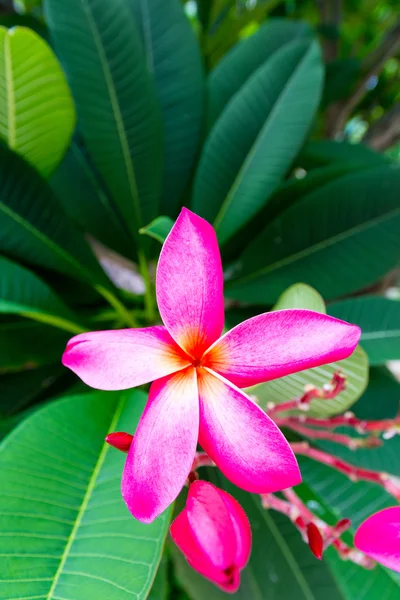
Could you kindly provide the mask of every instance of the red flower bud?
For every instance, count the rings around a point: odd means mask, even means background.
[[[321,560],[323,555],[323,539],[321,534],[318,528],[314,523],[310,522],[307,526],[307,531],[308,543],[311,550],[315,557]]]
[[[170,530],[172,538],[193,568],[205,577],[227,592],[234,593],[240,586],[240,571],[247,563],[251,549],[251,531],[249,522],[243,509],[233,497],[208,482],[198,480],[193,482],[189,488],[187,503],[185,508],[172,523]]]
[[[133,438],[131,434],[124,432],[115,432],[107,435],[105,439],[106,443],[119,450],[128,454]]]

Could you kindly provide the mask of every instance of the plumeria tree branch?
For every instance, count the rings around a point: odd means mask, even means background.
[[[271,493],[261,495],[261,501],[264,508],[274,510],[283,514],[289,518],[301,534],[303,539],[309,546],[314,555],[321,560],[324,551],[331,545],[336,549],[340,557],[345,560],[349,560],[365,568],[370,569],[374,567],[376,563],[361,552],[349,546],[339,538],[350,527],[351,523],[349,519],[343,519],[339,521],[333,526],[329,525],[310,510],[302,501],[292,488],[290,488],[282,492],[286,500],[284,500]]]
[[[326,429],[321,429],[321,430],[308,427],[295,417],[291,418],[281,419],[278,418],[274,419],[276,423],[280,427],[286,427],[299,434],[313,440],[320,439],[331,441],[344,446],[352,450],[355,450],[359,448],[368,448],[377,447],[382,445],[382,440],[374,436],[370,436],[365,438],[357,438],[353,437]]]
[[[352,482],[362,481],[366,481],[377,484],[381,486],[398,501],[400,501],[400,484],[394,476],[384,472],[379,472],[355,466],[335,456],[321,450],[311,447],[308,442],[292,442],[291,446],[295,454],[306,456],[317,462],[327,465],[347,476]]]
[[[299,424],[324,428],[331,430],[341,426],[345,426],[354,428],[356,432],[361,434],[372,433],[377,434],[382,433],[384,438],[388,438],[400,432],[400,414],[393,419],[371,420],[365,420],[357,418],[351,411],[344,414],[328,418],[315,418],[304,415],[300,415],[281,419],[278,421],[283,425],[288,427]]]
[[[336,397],[346,388],[346,378],[340,371],[334,372],[334,374],[330,383],[325,384],[322,388],[318,388],[312,385],[305,386],[305,392],[301,397],[278,404],[270,403],[267,407],[267,413],[270,417],[275,418],[275,415],[292,410],[301,410],[305,411],[309,410],[312,399],[328,400]]]

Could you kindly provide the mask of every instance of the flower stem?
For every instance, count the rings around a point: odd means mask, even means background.
[[[131,313],[119,300],[112,292],[102,286],[96,286],[96,290],[100,293],[115,310],[120,317],[123,322],[127,325],[134,328],[138,326],[137,322]]]
[[[313,513],[302,501],[293,490],[290,488],[282,492],[285,497],[284,501],[272,493],[262,494],[261,497],[262,506],[266,509],[271,509],[287,516],[299,531],[303,539],[310,547],[312,552],[315,554],[315,543],[310,535],[310,526],[314,528],[320,539],[322,546],[318,558],[322,558],[322,551],[331,545],[335,548],[339,555],[344,560],[349,560],[367,569],[373,568],[376,563],[361,552],[349,546],[339,538],[349,527],[352,523],[347,519],[342,520],[332,527]]]
[[[322,388],[317,388],[314,386],[305,386],[305,393],[300,397],[277,405],[272,403],[268,407],[268,415],[273,417],[275,414],[297,409],[307,411],[310,407],[311,401],[314,399],[332,399],[339,395],[346,387],[346,378],[339,371],[334,373],[331,382]]]
[[[380,472],[358,467],[324,451],[311,447],[308,442],[293,442],[289,444],[296,455],[303,455],[308,457],[315,461],[326,465],[344,474],[353,482],[362,481],[366,481],[377,484],[381,486],[398,501],[400,501],[400,488],[392,477],[388,473]]]
[[[153,291],[153,285],[151,280],[147,262],[146,257],[142,250],[139,250],[138,253],[139,265],[139,269],[144,281],[145,285],[145,304],[147,319],[150,324],[155,322],[156,318],[156,314],[154,298]]]
[[[352,450],[355,450],[359,448],[369,448],[381,446],[383,442],[379,438],[372,436],[365,438],[357,438],[327,430],[320,430],[305,426],[301,420],[294,417],[289,417],[285,418],[275,418],[274,421],[280,427],[286,427],[303,436],[313,439],[325,439],[342,445]]]

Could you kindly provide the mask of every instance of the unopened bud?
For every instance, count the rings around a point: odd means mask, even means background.
[[[124,432],[115,432],[107,435],[105,439],[106,443],[119,450],[125,453],[128,453],[133,439],[133,437],[131,434]]]
[[[310,522],[307,526],[307,532],[308,544],[312,552],[317,559],[321,560],[323,555],[323,538],[318,528],[314,523]]]

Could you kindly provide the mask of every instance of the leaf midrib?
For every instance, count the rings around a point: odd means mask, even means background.
[[[271,533],[293,573],[298,582],[299,586],[304,595],[305,600],[317,600],[297,563],[293,554],[286,542],[273,521],[267,511],[262,509],[258,499],[253,496],[251,496],[256,506],[258,511],[266,523],[266,525]]]
[[[395,338],[400,336],[400,329],[394,329],[392,330],[385,330],[365,332],[362,333],[361,338],[362,341],[366,340],[379,339]]]
[[[237,190],[241,184],[247,172],[252,165],[253,159],[259,148],[265,136],[265,134],[279,109],[281,109],[281,104],[284,100],[293,84],[293,82],[307,57],[308,57],[313,46],[311,45],[304,54],[299,63],[295,65],[290,77],[286,82],[279,95],[267,119],[255,140],[250,150],[223,203],[214,221],[214,227],[217,231],[223,220]]]
[[[132,202],[138,225],[141,223],[141,212],[138,203],[138,192],[136,179],[131,159],[128,141],[123,120],[113,79],[105,52],[103,47],[102,40],[91,10],[88,0],[82,0],[82,5],[87,17],[89,26],[92,33],[94,42],[98,52],[102,69],[109,95],[123,155],[125,167],[132,199]]]
[[[326,239],[278,261],[271,265],[240,278],[226,282],[226,288],[254,279],[274,271],[282,267],[285,267],[299,260],[309,256],[321,250],[323,250],[336,243],[350,238],[354,235],[361,233],[400,214],[400,208],[396,208],[383,215],[372,219]]]
[[[54,599],[54,593],[58,584],[60,577],[62,573],[79,529],[81,525],[82,519],[86,511],[99,475],[109,449],[108,445],[104,444],[98,459],[88,483],[87,489],[78,512],[75,522],[70,534],[50,589],[46,600],[50,600]],[[109,427],[108,431],[114,431],[119,420],[126,402],[126,399],[123,395],[117,406]]]
[[[143,28],[143,33],[144,43],[146,51],[147,64],[150,72],[154,74],[155,68],[155,60],[153,48],[153,40],[151,22],[149,7],[147,0],[140,0],[139,4],[141,8],[141,17]]]

